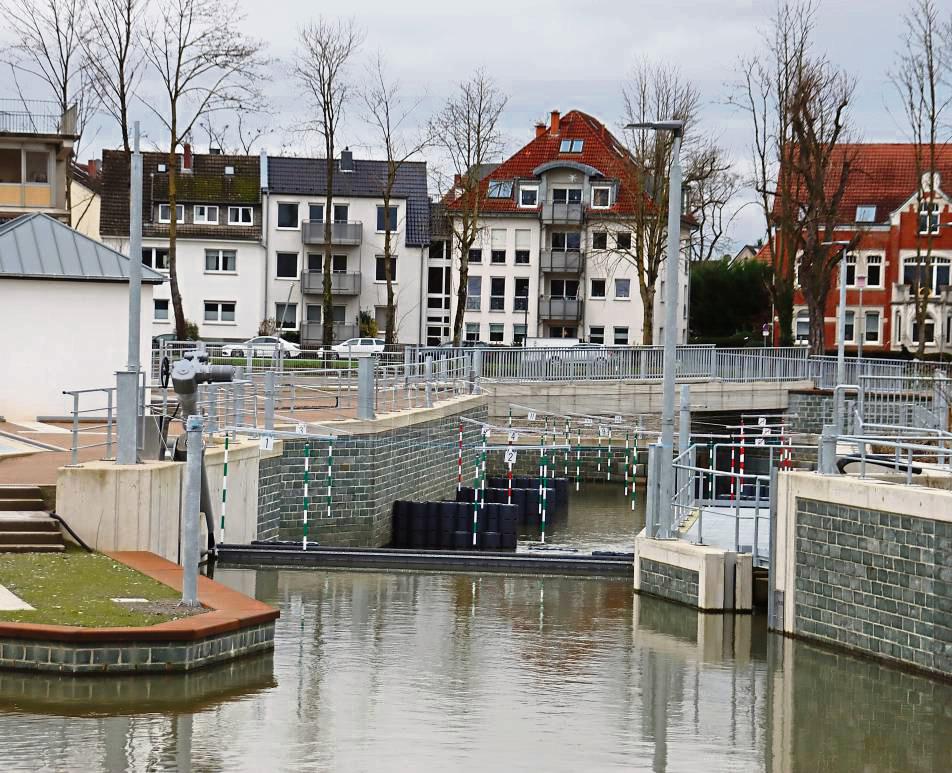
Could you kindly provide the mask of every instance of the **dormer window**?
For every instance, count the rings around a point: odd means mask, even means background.
[[[856,207],[855,221],[858,223],[870,223],[875,222],[876,216],[876,205],[860,205]]]
[[[195,205],[193,212],[193,222],[196,224],[218,224],[218,207],[213,205]]]
[[[521,207],[532,208],[538,206],[538,185],[525,186],[525,185],[520,187],[519,194],[519,206]]]
[[[925,201],[920,204],[919,211],[919,234],[938,234],[940,230],[939,221],[939,204],[934,202]]]
[[[224,167],[224,175],[227,176],[232,176],[236,173],[235,172],[234,166],[230,165]]]
[[[164,163],[161,163],[157,164],[157,172],[162,173],[166,173],[167,171],[167,165]]]
[[[584,141],[579,139],[562,139],[560,145],[560,153],[582,153]]]
[[[488,194],[488,198],[493,199],[502,199],[511,198],[513,189],[513,181],[492,181],[489,183]]]
[[[168,203],[160,203],[158,206],[158,222],[165,224],[170,223],[171,217],[171,209]],[[184,205],[176,205],[176,223],[185,223],[184,212]]]
[[[608,186],[593,186],[592,191],[592,201],[591,205],[593,209],[608,209],[611,205],[611,188]]]

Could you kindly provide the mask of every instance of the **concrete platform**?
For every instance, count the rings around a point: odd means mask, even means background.
[[[691,518],[682,532],[682,538],[691,543],[702,544],[727,550],[735,551],[735,536],[741,552],[754,553],[755,531],[757,547],[755,565],[764,565],[769,558],[770,546],[770,516],[768,507],[761,508],[758,515],[754,508],[740,508],[740,518],[735,518],[735,508],[715,506],[705,508],[699,513]]]

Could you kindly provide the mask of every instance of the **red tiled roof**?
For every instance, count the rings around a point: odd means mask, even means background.
[[[845,158],[852,156],[854,165],[848,188],[843,198],[839,210],[841,223],[855,223],[857,206],[876,206],[875,222],[882,223],[907,200],[916,193],[918,186],[915,159],[915,145],[908,143],[855,143],[839,146],[836,150],[829,180],[834,181],[838,176],[838,169]],[[952,190],[952,145],[938,149],[937,170],[941,178],[940,184],[947,192]]]

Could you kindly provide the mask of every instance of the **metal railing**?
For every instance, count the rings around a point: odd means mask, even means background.
[[[70,466],[77,466],[79,451],[90,448],[105,447],[105,459],[113,458],[113,442],[115,422],[116,387],[77,390],[64,390],[63,394],[70,397],[72,404],[70,412],[71,421]],[[99,434],[104,429],[106,433],[105,441],[86,443],[81,443],[83,434]],[[89,399],[93,396],[101,397],[94,407],[89,407]],[[85,409],[80,406],[83,400],[87,400]],[[88,424],[89,419],[97,423]],[[79,426],[83,420],[83,427]]]
[[[51,101],[8,99],[1,99],[0,104],[0,132],[19,134],[59,134],[71,136],[76,134],[76,108],[72,107],[64,113],[60,111],[58,103]]]
[[[352,221],[354,222],[331,222],[331,244],[351,246],[360,244],[362,240],[362,222]],[[302,240],[304,244],[319,245],[325,244],[325,222],[321,221],[306,220],[302,222]]]

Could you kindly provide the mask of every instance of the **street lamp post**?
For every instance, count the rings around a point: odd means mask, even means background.
[[[648,536],[670,537],[673,523],[672,503],[673,495],[673,448],[676,375],[678,291],[682,172],[679,158],[684,122],[676,120],[628,124],[625,129],[643,129],[672,132],[672,142],[669,178],[667,239],[665,278],[666,283],[663,370],[663,398],[661,422],[661,444],[660,476],[658,496],[661,511],[667,515],[659,525],[658,534]]]
[[[837,314],[838,345],[837,352],[837,385],[841,386],[846,383],[845,344],[846,294],[847,266],[845,256],[841,255],[839,277],[839,300]],[[843,422],[845,409],[843,389],[837,389],[835,403],[837,432],[842,433],[844,429]],[[840,240],[840,241],[821,242],[821,246],[834,247],[839,247],[841,251],[852,242]]]
[[[854,329],[857,333],[857,362],[859,368],[859,362],[862,358],[864,340],[866,332],[866,326],[863,307],[863,293],[866,282],[866,275],[857,275],[855,279],[859,292],[858,326],[854,324]]]

